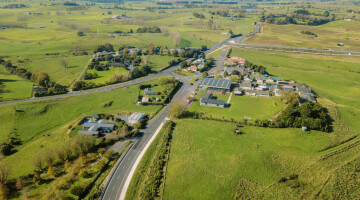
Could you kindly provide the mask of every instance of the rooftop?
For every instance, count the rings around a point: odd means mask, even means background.
[[[206,78],[202,80],[200,84],[201,86],[212,87],[221,88],[230,89],[231,85],[231,80],[223,79],[207,78]]]

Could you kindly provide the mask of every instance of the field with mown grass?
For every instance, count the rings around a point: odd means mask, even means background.
[[[257,34],[253,37],[245,41],[245,43],[253,44],[283,46],[288,46],[323,49],[344,50],[344,49],[351,50],[359,51],[360,49],[359,30],[360,32],[360,22],[354,21],[350,22],[342,20],[328,23],[323,25],[317,26],[293,25],[294,24],[282,25],[277,25],[262,23],[263,28],[263,32]],[[310,35],[302,34],[301,31],[308,31],[312,32],[317,35],[317,37]],[[338,43],[343,43],[346,45],[343,47],[336,47]]]
[[[31,162],[34,155],[46,147],[56,146],[68,140],[70,132],[69,125],[74,125],[84,116],[90,115],[94,113],[112,113],[110,114],[137,112],[143,112],[152,115],[162,107],[158,106],[137,106],[135,103],[138,93],[138,85],[125,88],[119,89],[104,93],[100,93],[43,101],[23,103],[3,105],[0,106],[1,111],[0,130],[0,138],[5,139],[10,132],[14,134],[22,141],[22,145],[16,147],[17,152],[2,159],[0,162],[8,163],[12,170],[10,178],[15,178],[32,172],[34,168]],[[113,102],[110,107],[103,106],[109,102]],[[156,80],[151,82],[156,83]]]
[[[87,70],[87,73],[91,73],[92,75],[95,71],[98,75],[98,78],[93,79],[89,79],[85,81],[88,82],[93,82],[97,84],[102,83],[100,84],[105,84],[106,82],[110,82],[111,79],[116,71],[120,72],[119,73],[119,75],[124,75],[124,76],[128,74],[128,70],[124,68],[120,67],[109,67],[109,70],[101,71],[97,71],[93,69],[91,70]]]
[[[314,131],[304,133],[299,129],[290,128],[284,129],[274,129],[245,126],[239,129],[243,132],[242,136],[233,134],[236,124],[201,120],[185,119],[176,121],[176,126],[173,136],[165,180],[164,199],[245,199],[284,199],[304,197],[309,198],[314,197],[320,190],[320,196],[330,196],[334,193],[344,193],[345,182],[338,183],[336,178],[332,178],[333,172],[337,173],[337,178],[345,179],[345,177],[337,172],[357,157],[360,147],[358,138],[330,150],[323,151],[337,134]],[[349,190],[348,196],[359,197],[356,191],[359,173],[353,168],[347,172],[356,175],[348,178],[353,184],[348,186]],[[332,184],[337,184],[339,190],[334,190]],[[350,144],[357,144],[350,148],[346,148]],[[321,190],[324,185],[326,191]],[[326,181],[331,178],[331,183]]]
[[[220,108],[205,106],[200,106],[200,101],[201,95],[205,92],[200,92],[192,103],[189,109],[190,112],[194,112],[203,113],[205,117],[210,117],[221,119],[223,118],[228,120],[233,119],[237,121],[241,121],[244,119],[249,119],[253,120],[260,119],[268,119],[279,111],[284,107],[284,103],[280,99],[279,97],[257,97],[249,96],[245,95],[241,96],[232,95],[230,102],[230,107]],[[223,94],[216,94],[212,96],[216,96],[218,100],[223,100],[227,102],[230,94],[221,95]]]
[[[2,68],[4,73],[0,72],[0,83],[1,81],[4,87],[4,91],[0,94],[0,101],[4,101],[16,99],[20,99],[29,98],[31,97],[32,87],[33,83],[31,81],[21,78],[16,75],[11,75],[6,71],[2,65],[0,65],[0,68]]]

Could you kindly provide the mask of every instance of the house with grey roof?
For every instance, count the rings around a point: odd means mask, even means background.
[[[235,88],[234,89],[234,94],[237,95],[242,95],[243,93],[243,89],[239,88],[241,87],[237,87]]]
[[[270,97],[270,91],[266,90],[267,91],[255,90],[244,90],[246,95],[255,96],[259,96]]]
[[[217,100],[217,99],[213,97],[211,93],[204,93],[201,97],[200,101],[200,105],[205,106],[217,107],[224,108],[226,104],[225,101],[221,100]]]
[[[144,91],[145,95],[156,95],[159,93],[155,90],[151,90],[151,88],[145,88]]]
[[[79,130],[78,132],[83,134],[98,135],[100,134],[98,133],[104,133],[113,131],[115,128],[115,123],[108,123],[105,119],[101,119],[98,121],[94,121],[90,120],[84,123],[83,124],[83,130]]]
[[[256,86],[251,82],[253,81],[242,81],[239,85],[240,88],[244,90],[251,90]]]
[[[206,90],[222,92],[230,92],[231,86],[231,80],[223,79],[208,78],[204,78],[200,83],[199,85],[201,90]]]

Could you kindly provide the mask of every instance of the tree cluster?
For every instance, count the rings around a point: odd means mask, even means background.
[[[300,107],[298,103],[293,103],[289,104],[287,108],[272,122],[272,126],[280,128],[289,127],[294,127],[298,128],[303,127],[307,127],[313,130],[318,130],[326,132],[329,132],[329,120],[324,108],[320,104],[311,102],[307,102],[300,105]]]
[[[193,16],[200,19],[204,19],[205,17],[203,13],[193,12]]]
[[[151,27],[144,27],[138,28],[136,32],[139,33],[161,33],[161,29],[159,27],[155,26]]]
[[[310,31],[301,31],[302,34],[311,35],[317,37],[317,34],[314,33]]]
[[[259,72],[260,74],[264,74],[268,73],[266,71],[266,67],[265,67],[261,65],[256,65],[252,63],[247,60],[246,60],[244,64],[244,67],[250,68],[257,72]]]
[[[98,52],[102,52],[104,51],[109,52],[113,52],[115,51],[113,45],[112,45],[108,43],[104,45],[99,45],[94,52],[94,53]]]
[[[29,71],[26,69],[22,68],[12,65],[12,63],[8,61],[6,61],[0,58],[0,64],[2,64],[5,66],[6,70],[10,72],[10,74],[14,74],[19,76],[20,77],[30,80],[34,82],[38,85],[44,88],[47,88],[47,90],[38,92],[35,91],[34,95],[38,97],[38,96],[42,96],[58,94],[66,93],[67,92],[67,88],[55,82],[51,81],[49,76],[46,72],[40,71],[33,73]]]

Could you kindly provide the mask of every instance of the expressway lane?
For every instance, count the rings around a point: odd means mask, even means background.
[[[160,114],[148,123],[146,127],[142,131],[143,134],[137,138],[135,140],[134,144],[123,157],[122,160],[116,168],[110,179],[104,189],[102,194],[101,199],[106,200],[116,200],[120,199],[122,193],[127,193],[122,189],[129,187],[125,183],[133,167],[135,163],[142,151],[155,133],[158,128],[165,120],[168,114],[169,105],[173,102],[173,99],[180,98],[181,101],[185,103],[186,96],[191,93],[190,86],[191,86],[186,77],[175,76],[180,80],[182,85],[175,95],[171,101],[164,109]]]

